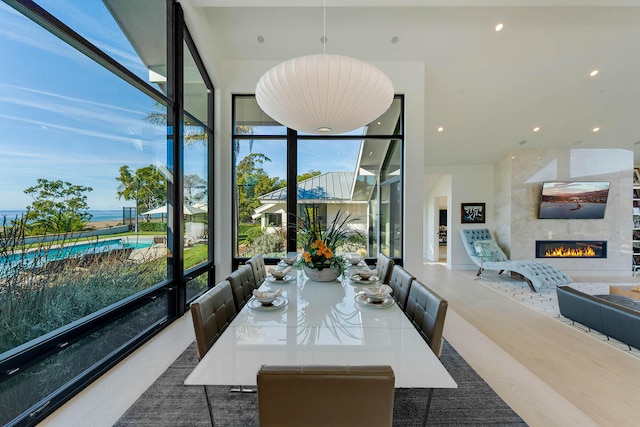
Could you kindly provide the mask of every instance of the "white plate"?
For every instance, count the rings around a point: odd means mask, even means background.
[[[272,282],[282,283],[283,282],[288,282],[295,279],[294,278],[294,277],[288,274],[284,276],[283,279],[277,279],[271,275],[267,276],[266,279],[267,281]]]
[[[359,294],[355,296],[355,300],[357,303],[371,307],[380,308],[386,308],[394,304],[395,302],[394,298],[389,294],[381,303],[376,303],[370,302],[369,298],[364,294]]]
[[[353,282],[361,284],[373,284],[377,283],[379,279],[378,277],[374,275],[372,276],[368,279],[362,279],[358,274],[354,274],[350,276],[350,280]]]
[[[274,301],[271,305],[264,305],[258,300],[255,297],[249,300],[248,304],[249,308],[256,310],[263,311],[269,311],[278,309],[286,305],[288,301],[283,295],[279,295]]]

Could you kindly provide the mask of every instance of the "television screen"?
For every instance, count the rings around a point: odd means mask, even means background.
[[[539,219],[600,219],[604,218],[606,205],[608,197],[610,182],[556,182],[544,182],[542,186],[539,214]]]

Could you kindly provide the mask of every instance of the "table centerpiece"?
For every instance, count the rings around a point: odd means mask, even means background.
[[[336,254],[336,250],[347,238],[351,231],[344,227],[352,221],[351,214],[345,215],[342,211],[338,211],[335,217],[326,229],[323,229],[316,215],[311,215],[305,208],[303,218],[298,217],[299,223],[298,234],[304,241],[304,251],[301,257],[296,263],[296,267],[302,268],[308,278],[315,281],[325,282],[334,281],[346,270],[347,260],[341,255]]]

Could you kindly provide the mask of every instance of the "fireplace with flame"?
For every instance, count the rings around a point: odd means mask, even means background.
[[[607,241],[561,240],[545,240],[543,241],[536,241],[536,258],[607,258]]]

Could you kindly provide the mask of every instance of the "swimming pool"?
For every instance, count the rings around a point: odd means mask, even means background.
[[[145,241],[129,242],[122,239],[111,239],[98,241],[74,244],[51,248],[30,250],[8,256],[3,263],[15,264],[22,263],[32,266],[40,266],[47,262],[76,257],[80,257],[91,254],[108,252],[119,249],[142,249],[152,246],[152,241]]]

